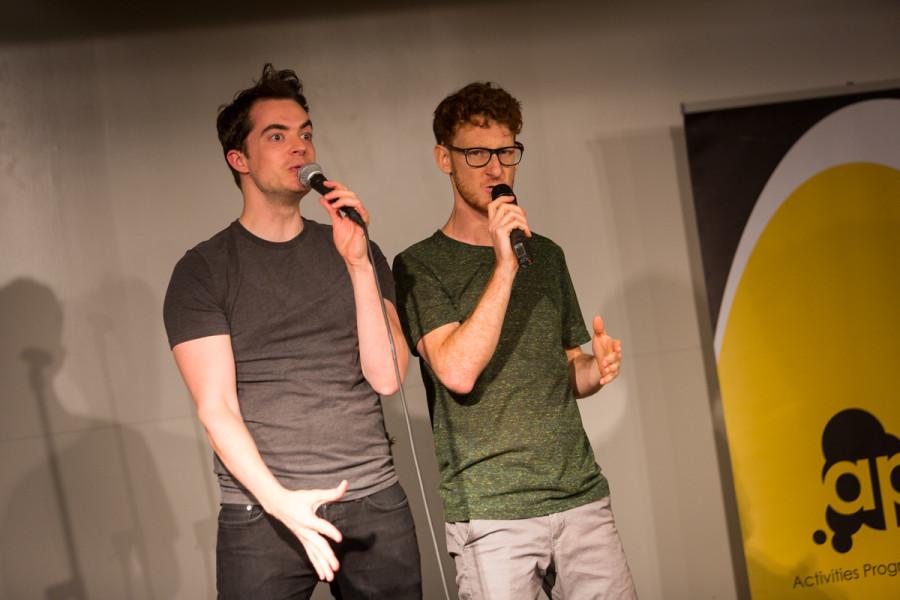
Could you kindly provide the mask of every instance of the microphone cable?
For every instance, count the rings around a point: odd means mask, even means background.
[[[434,526],[425,491],[420,467],[418,461],[416,448],[397,356],[395,343],[386,308],[385,301],[372,249],[372,244],[369,236],[367,226],[362,226],[365,237],[369,261],[373,268],[373,272],[380,303],[383,318],[388,338],[397,385],[400,396],[402,409],[409,439],[413,463],[430,533],[436,560],[438,564],[440,577],[445,599],[450,600],[450,596]]]
[[[426,495],[420,467],[418,461],[416,448],[397,356],[396,347],[387,312],[383,293],[366,224],[358,212],[348,207],[340,209],[341,214],[362,228],[365,238],[368,257],[373,269],[373,273],[391,353],[396,381],[400,395],[402,409],[409,439],[411,452],[418,485],[438,566],[445,599],[450,600],[450,596],[433,522]],[[323,196],[332,190],[323,184],[327,180],[319,164],[312,162],[305,165],[298,171],[298,179],[305,187],[315,189]]]

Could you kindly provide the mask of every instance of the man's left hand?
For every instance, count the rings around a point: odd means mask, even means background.
[[[601,377],[600,384],[605,385],[611,382],[618,376],[620,369],[622,355],[621,348],[621,341],[610,336],[605,332],[604,324],[602,319],[598,314],[593,321],[593,327],[594,331],[592,343],[593,354],[598,366]]]

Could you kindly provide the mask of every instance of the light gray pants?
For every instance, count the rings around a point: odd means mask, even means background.
[[[511,520],[477,520],[444,524],[448,549],[455,562],[460,600],[528,600],[538,598],[541,588],[552,600],[636,600],[637,596],[611,511],[610,498],[606,498],[563,512],[541,517]]]

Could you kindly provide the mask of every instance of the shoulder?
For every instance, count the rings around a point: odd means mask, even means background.
[[[405,274],[420,273],[424,271],[433,271],[432,266],[446,261],[446,257],[442,256],[440,233],[437,233],[410,246],[395,256],[392,264],[395,278],[403,278]]]
[[[438,230],[433,235],[414,244],[398,254],[395,259],[395,264],[400,263],[412,262],[427,263],[439,260],[444,256],[452,251],[452,245],[447,243],[449,239]]]
[[[239,223],[235,221],[209,238],[199,243],[187,251],[186,255],[194,254],[209,259],[214,258],[225,253],[229,247],[233,245],[236,240],[240,235]]]
[[[440,231],[437,231],[430,236],[411,245],[400,253],[398,256],[414,256],[430,252],[440,247],[442,239],[445,237]]]
[[[412,245],[395,256],[393,263],[393,273],[398,290],[402,292],[412,288],[415,283],[421,283],[422,279],[432,279],[437,277],[438,266],[442,264],[452,264],[441,251],[442,241],[440,231],[435,234]]]
[[[236,235],[234,222],[227,227],[206,240],[199,243],[186,251],[176,264],[175,272],[186,270],[211,269],[213,265],[225,259],[228,253],[228,248],[232,243],[232,237]]]
[[[549,238],[532,231],[532,236],[529,240],[529,244],[533,255],[542,257],[544,261],[565,262],[565,253],[561,246]]]
[[[562,253],[562,248],[555,242],[551,239],[538,233],[532,232],[532,237],[528,240],[532,244],[537,245],[547,249]]]

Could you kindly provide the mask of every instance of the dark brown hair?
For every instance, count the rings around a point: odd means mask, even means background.
[[[230,104],[220,106],[217,118],[217,127],[218,135],[225,157],[232,150],[239,150],[246,153],[244,143],[253,126],[250,119],[250,112],[255,102],[267,99],[287,99],[296,101],[308,114],[309,109],[301,82],[293,70],[276,70],[271,63],[266,63],[263,68],[261,78],[251,87],[237,92]],[[229,165],[236,183],[240,188],[240,175]]]

